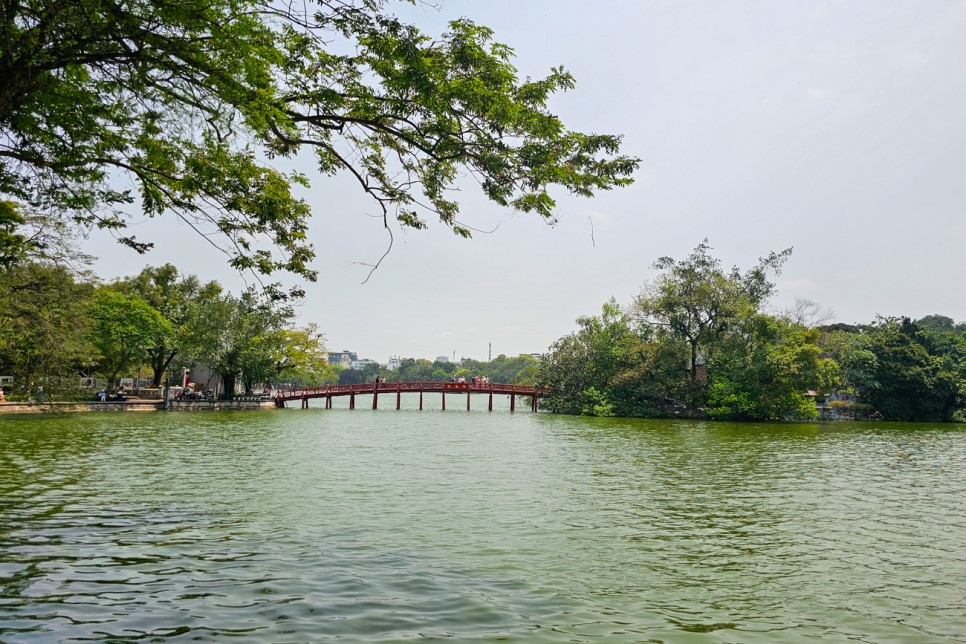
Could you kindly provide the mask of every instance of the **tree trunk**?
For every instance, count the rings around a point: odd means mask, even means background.
[[[697,408],[698,398],[697,365],[697,357],[698,353],[697,343],[693,341],[690,342],[691,350],[689,385],[690,393],[689,391],[690,400],[688,401],[689,407],[692,411]]]
[[[234,372],[230,374],[221,374],[224,390],[223,393],[224,399],[233,399],[237,376]]]
[[[177,350],[172,350],[165,360],[166,349],[159,349],[151,352],[151,367],[153,371],[152,386],[156,388],[161,387],[164,374],[175,356],[177,355]]]

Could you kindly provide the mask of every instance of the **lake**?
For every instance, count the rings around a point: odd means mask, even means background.
[[[356,409],[134,414],[115,413],[0,418],[0,642],[103,641],[184,641],[291,642],[328,640],[387,642],[424,638],[493,641],[793,642],[797,641],[924,642],[966,641],[966,426],[858,423],[772,425],[576,418],[502,410],[488,413],[480,397],[472,412],[404,409],[370,411],[361,398]]]

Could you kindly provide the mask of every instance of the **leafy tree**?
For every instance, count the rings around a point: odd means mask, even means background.
[[[316,386],[329,382],[336,382],[336,376],[328,360],[328,353],[326,349],[324,336],[315,324],[309,324],[304,327],[283,330],[278,352],[271,376],[267,383],[278,379],[304,386]]]
[[[0,269],[25,261],[35,261],[74,268],[78,272],[90,264],[93,258],[79,251],[76,231],[68,223],[53,215],[24,210],[17,202],[0,200]]]
[[[376,376],[381,376],[383,375],[381,366],[377,363],[368,363],[363,367],[362,371],[365,383],[366,382],[374,381]]]
[[[401,360],[400,367],[395,375],[399,381],[428,381],[437,380],[434,375],[437,370],[434,366],[433,363],[426,359],[417,359],[407,358]],[[443,377],[438,380],[446,380],[445,371]]]
[[[353,384],[361,384],[367,382],[367,375],[363,370],[349,369],[344,369],[338,373],[338,382],[340,385]]]
[[[864,334],[865,328],[853,325],[838,324],[823,328],[820,343],[824,355],[834,360],[840,367],[840,389],[849,393],[858,394],[858,384],[869,382],[875,379],[875,372],[878,368],[878,357],[868,348],[868,339]]]
[[[275,170],[269,160],[312,151],[322,176],[347,171],[381,208],[384,223],[423,229],[427,212],[464,237],[470,235],[449,192],[461,174],[473,174],[487,196],[498,204],[552,219],[552,186],[583,196],[629,183],[639,160],[619,155],[620,137],[569,131],[546,107],[552,94],[574,87],[574,79],[560,67],[539,80],[518,80],[509,47],[492,41],[492,31],[467,20],[453,21],[443,36],[433,39],[386,13],[382,0],[320,0],[314,8],[252,0],[225,2],[124,2],[96,0],[22,0],[6,5],[0,25],[0,194],[55,216],[116,231],[120,241],[143,253],[152,244],[126,233],[126,211],[135,201],[149,217],[171,212],[199,230],[220,233],[221,243],[209,236],[235,267],[266,273],[281,269],[312,278],[312,249],[305,239],[309,210],[295,190],[309,185],[307,177]]]
[[[600,316],[579,317],[577,332],[556,341],[541,365],[538,381],[550,391],[543,405],[552,411],[574,414],[595,415],[615,415],[614,402],[607,397],[612,380],[626,369],[626,346],[632,335],[629,317],[613,298],[603,305]]]
[[[137,276],[118,282],[115,286],[118,290],[135,295],[145,301],[168,322],[168,326],[158,328],[164,334],[156,337],[148,351],[148,362],[153,372],[152,387],[160,387],[165,372],[178,354],[190,348],[193,335],[191,327],[203,323],[205,304],[211,297],[220,293],[220,286],[213,282],[203,285],[196,276],[180,276],[176,267],[170,264],[159,267],[146,267]]]
[[[953,419],[962,403],[962,375],[964,350],[960,341],[950,344],[940,343],[907,318],[880,318],[876,323],[867,327],[861,337],[861,345],[871,358],[866,360],[864,369],[845,369],[862,399],[873,406],[883,417],[890,420],[945,421]]]
[[[914,323],[925,331],[936,333],[951,333],[955,332],[955,323],[953,319],[947,316],[936,314],[923,317]]]
[[[676,261],[669,257],[662,257],[653,267],[664,272],[645,288],[637,300],[636,309],[643,323],[653,328],[658,336],[686,343],[690,354],[688,362],[688,403],[693,410],[704,403],[705,384],[699,380],[699,366],[702,360],[707,360],[715,343],[735,320],[756,313],[759,307],[773,292],[774,284],[769,281],[769,274],[779,275],[784,263],[791,254],[790,248],[778,253],[772,253],[760,260],[758,265],[743,273],[736,267],[727,272],[722,266],[720,260],[709,255],[710,247],[706,238],[685,260]]]
[[[213,297],[204,304],[204,324],[199,324],[195,332],[194,348],[192,352],[197,360],[208,364],[222,379],[225,397],[230,398],[234,395],[236,382],[240,379],[246,386],[246,392],[250,393],[252,384],[258,381],[267,381],[274,370],[278,358],[277,343],[281,337],[281,331],[293,316],[291,307],[279,306],[266,296],[261,296],[251,289],[238,297],[228,294]]]
[[[93,289],[89,283],[76,280],[67,268],[33,262],[23,262],[10,267],[0,273],[0,374],[14,376],[13,393],[30,394],[43,380],[49,391],[58,379],[79,376],[93,364],[96,353],[86,336],[90,321],[87,315],[87,308]]]
[[[482,373],[488,376],[492,382],[519,384],[534,384],[538,378],[540,360],[530,355],[524,354],[511,358],[502,354],[483,366]]]
[[[87,313],[92,322],[89,335],[99,354],[99,370],[112,385],[119,374],[147,360],[150,350],[154,348],[158,338],[171,334],[171,326],[155,309],[138,297],[125,295],[108,287],[104,287],[96,291],[88,307]]]
[[[324,345],[324,338],[315,324],[302,328],[268,328],[264,332],[253,335],[241,350],[240,367],[245,393],[252,394],[255,383],[269,384],[279,379],[305,386],[316,386],[332,378],[333,373],[328,361],[328,354]]]
[[[624,366],[611,381],[610,397],[614,402],[615,409],[621,416],[641,416],[646,417],[678,415],[685,411],[685,401],[688,390],[683,366],[687,361],[687,349],[682,343],[667,340],[658,342],[646,336],[628,340],[624,358]]]
[[[453,373],[457,369],[457,365],[453,362],[446,360],[441,361],[437,360],[433,362],[433,366],[436,370],[440,370],[444,371],[447,375]]]
[[[684,344],[665,338],[660,343],[654,339],[652,329],[640,323],[612,299],[603,306],[600,316],[579,318],[577,332],[558,340],[540,363],[538,383],[551,390],[543,406],[557,412],[587,415],[654,416],[670,415],[678,411],[678,404],[686,390],[684,367],[687,353]]]
[[[6,201],[0,201],[0,268],[7,267],[24,259],[30,251],[37,248],[37,244],[19,231],[20,227],[25,223],[25,219],[20,213],[17,203]]]
[[[823,358],[819,344],[820,332],[804,325],[758,313],[742,321],[720,344],[708,369],[710,383],[707,413],[710,417],[746,420],[809,418],[818,415],[814,403],[806,394],[807,390],[826,392],[838,384],[838,365],[829,358]]]
[[[769,277],[779,272],[792,250],[769,254],[750,270],[723,269],[719,260],[711,256],[706,239],[683,261],[664,257],[654,265],[664,272],[648,286],[630,309],[622,309],[612,298],[597,316],[578,319],[578,331],[557,341],[540,365],[539,382],[551,390],[545,405],[552,411],[577,414],[639,416],[691,415],[746,419],[771,419],[814,416],[815,408],[806,393],[809,389],[825,391],[838,383],[838,365],[822,352],[823,331],[792,320],[764,314],[760,309],[775,288]],[[796,309],[812,324],[816,305],[804,301]]]

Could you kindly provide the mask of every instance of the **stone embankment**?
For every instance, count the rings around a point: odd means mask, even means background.
[[[9,402],[0,404],[0,414],[61,413],[96,412],[131,412],[160,411],[166,409],[162,400],[146,400],[130,399],[125,401],[92,402],[47,402],[43,403]],[[168,407],[172,411],[252,410],[276,409],[273,399],[261,398],[245,398],[230,401],[184,400],[171,400]]]
[[[66,413],[89,412],[129,412],[156,411],[164,408],[164,401],[154,400],[128,400],[123,402],[117,401],[101,402],[97,401],[85,402],[49,402],[39,403],[17,402],[8,402],[0,404],[0,413]]]

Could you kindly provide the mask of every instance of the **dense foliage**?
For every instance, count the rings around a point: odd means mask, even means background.
[[[579,318],[577,331],[556,341],[541,367],[539,383],[551,390],[545,407],[554,411],[587,415],[664,416],[683,415],[744,420],[807,418],[818,416],[820,405],[833,417],[879,417],[891,420],[966,421],[966,326],[941,315],[929,315],[915,322],[907,318],[882,318],[868,325],[851,326],[838,324],[818,326],[829,314],[807,300],[778,316],[763,310],[774,287],[769,276],[778,274],[790,251],[770,255],[749,271],[724,270],[704,241],[684,261],[662,258],[654,266],[662,272],[629,307],[610,299],[599,315]]]
[[[297,192],[309,186],[308,176],[278,171],[270,161],[309,152],[321,177],[346,171],[380,207],[384,225],[423,228],[428,213],[464,237],[470,234],[451,195],[459,176],[473,176],[493,202],[551,220],[554,206],[552,187],[583,196],[629,183],[638,160],[619,154],[620,136],[571,132],[546,107],[552,94],[574,87],[574,79],[560,67],[541,80],[518,79],[510,48],[492,40],[493,32],[468,20],[455,20],[441,37],[432,38],[392,16],[383,0],[317,0],[311,4],[274,3],[263,0],[19,0],[5,3],[0,18],[0,263],[31,245],[31,239],[11,228],[26,211],[65,221],[115,230],[120,241],[143,253],[152,243],[127,234],[128,213],[137,206],[147,217],[171,213],[207,234],[235,267],[267,274],[280,269],[314,279],[306,233],[310,211]]]
[[[893,420],[966,421],[966,325],[954,325],[948,317],[949,325],[937,328],[933,321],[944,316],[928,316],[915,322],[907,318],[881,318],[872,324],[857,326],[836,325],[824,328],[823,344],[827,353],[841,364],[843,387],[884,418]]]
[[[216,282],[203,284],[194,276],[180,276],[175,266],[148,267],[138,275],[101,286],[90,276],[79,275],[50,263],[20,262],[0,271],[0,375],[13,376],[13,383],[4,388],[14,397],[26,397],[43,388],[46,395],[65,396],[78,395],[81,377],[95,378],[110,389],[120,376],[130,377],[142,370],[153,375],[154,386],[162,386],[165,373],[180,375],[181,369],[206,364],[222,377],[226,392],[234,392],[236,379],[250,392],[256,384],[284,382],[313,385],[334,379],[322,337],[315,326],[293,327],[294,312],[251,290],[238,296],[224,292]]]
[[[15,388],[22,392],[32,391],[42,379],[54,382],[76,380],[77,375],[89,373],[99,356],[89,336],[94,322],[87,314],[87,306],[93,299],[94,287],[91,283],[75,280],[71,272],[62,267],[31,263],[21,263],[0,272],[0,375],[15,377]]]

